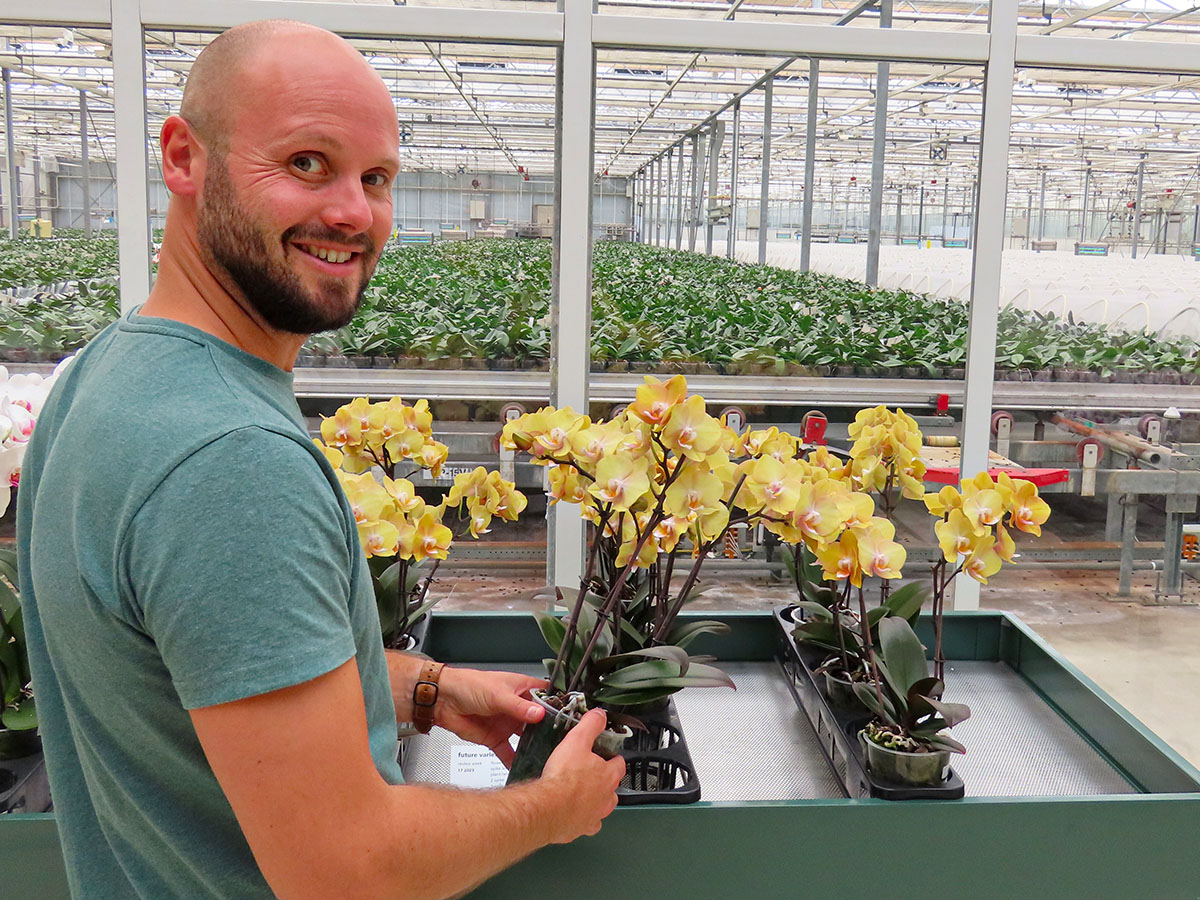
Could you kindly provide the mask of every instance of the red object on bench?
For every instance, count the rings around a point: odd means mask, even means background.
[[[1012,479],[1029,481],[1040,487],[1069,481],[1069,470],[1058,468],[990,468],[987,473],[995,480],[1000,472],[1006,473]],[[958,486],[960,482],[959,469],[949,467],[928,467],[924,476],[925,480],[948,485]]]

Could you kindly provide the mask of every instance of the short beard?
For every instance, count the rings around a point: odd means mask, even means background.
[[[235,289],[269,326],[280,331],[302,336],[343,327],[354,318],[377,261],[377,248],[369,235],[363,234],[350,241],[341,232],[319,226],[293,226],[282,233],[279,250],[273,251],[266,235],[254,227],[254,220],[239,203],[223,155],[211,154],[197,213],[197,236],[203,261],[227,290]],[[290,242],[303,239],[317,242],[354,243],[363,260],[363,274],[354,295],[343,279],[323,278],[316,292],[307,291],[296,274],[284,264],[288,252],[300,252]]]

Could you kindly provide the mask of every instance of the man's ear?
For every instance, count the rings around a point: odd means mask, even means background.
[[[203,177],[203,162],[206,155],[192,127],[180,116],[174,115],[167,118],[160,133],[160,146],[162,154],[163,180],[171,194],[179,196],[194,196],[199,192]]]

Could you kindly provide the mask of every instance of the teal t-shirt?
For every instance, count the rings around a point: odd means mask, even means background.
[[[370,579],[350,508],[330,466],[310,440],[293,394],[292,375],[191,326],[134,312],[100,334],[60,376],[41,413],[23,464],[17,514],[21,582],[35,693],[53,797],[72,893],[76,898],[251,898],[272,896],[202,751],[187,711],[252,696],[311,680],[355,657],[363,685],[373,758],[388,783],[403,780],[396,762],[397,726]]]

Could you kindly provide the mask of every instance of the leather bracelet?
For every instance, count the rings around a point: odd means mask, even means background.
[[[413,691],[412,700],[413,707],[412,724],[418,733],[428,734],[434,723],[434,710],[439,694],[439,679],[445,664],[428,659],[423,664]]]

